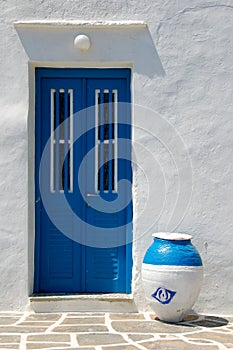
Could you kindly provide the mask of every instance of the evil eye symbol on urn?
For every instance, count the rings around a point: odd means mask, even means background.
[[[160,320],[168,322],[180,322],[191,309],[198,297],[203,279],[203,269],[201,257],[196,249],[192,244],[190,235],[177,233],[157,233],[153,235],[154,241],[145,254],[142,266],[142,279],[146,300]]]
[[[163,288],[159,287],[152,295],[152,297],[153,297],[158,301],[163,304],[169,304],[177,292],[173,291]]]

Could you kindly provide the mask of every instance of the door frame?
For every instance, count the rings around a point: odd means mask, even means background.
[[[34,89],[35,95],[34,109],[35,113],[35,131],[36,129],[34,147],[35,152],[34,175],[34,191],[35,195],[34,200],[34,205],[35,221],[34,228],[35,232],[34,255],[34,281],[33,290],[36,294],[39,289],[40,263],[40,231],[41,233],[40,217],[41,213],[40,208],[40,201],[37,201],[40,197],[38,182],[37,184],[38,179],[41,151],[41,119],[39,118],[41,111],[39,101],[41,97],[41,89],[40,81],[42,77],[59,78],[109,78],[125,78],[127,82],[127,90],[126,100],[131,104],[131,70],[129,67],[121,68],[107,68],[101,67],[97,68],[89,67],[85,68],[73,67],[59,68],[54,66],[49,68],[39,67],[35,67],[34,72],[35,85]],[[127,295],[131,293],[133,261],[132,260],[132,255],[133,243],[126,245],[126,271],[127,275],[126,282]],[[130,233],[126,233],[126,235],[132,235],[131,242],[133,241],[133,226],[131,221],[132,228]],[[133,204],[132,207],[132,213],[127,212],[127,216],[131,214],[133,219]],[[132,111],[130,111],[131,115],[131,126],[132,124]],[[132,127],[131,129],[131,142],[132,140]],[[132,261],[129,266],[129,261]],[[132,200],[133,202],[133,195]]]

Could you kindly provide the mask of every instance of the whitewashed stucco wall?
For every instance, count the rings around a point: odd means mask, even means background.
[[[0,310],[14,310],[25,309],[28,302],[28,296],[32,289],[33,225],[30,210],[28,215],[28,205],[32,208],[32,199],[28,203],[28,189],[33,187],[32,171],[33,153],[29,151],[33,141],[32,124],[28,123],[29,88],[28,67],[28,56],[13,25],[14,21],[39,20],[140,20],[148,22],[148,56],[142,60],[133,65],[133,94],[134,102],[150,109],[163,120],[169,123],[182,138],[192,163],[192,197],[184,217],[176,228],[177,231],[190,233],[194,237],[193,241],[201,253],[205,268],[205,278],[203,288],[195,309],[204,313],[233,314],[233,256],[232,252],[233,208],[233,162],[232,158],[233,140],[233,7],[230,1],[163,1],[135,0],[99,1],[95,0],[77,1],[33,1],[26,0],[20,3],[14,0],[0,2],[0,68],[1,72],[0,87],[0,109],[1,113],[0,124],[0,266]],[[134,226],[135,241],[134,246],[134,297],[139,309],[145,309],[140,278],[140,264],[145,251],[151,240],[152,231],[172,229],[176,226],[175,222],[169,221],[178,192],[178,178],[177,171],[171,158],[159,141],[140,131],[135,131],[135,140],[142,141],[152,151],[160,170],[152,174],[154,185],[150,189],[155,201]],[[135,218],[139,217],[147,186],[145,178],[138,167],[134,167],[134,194]],[[166,180],[166,204],[159,219],[160,206],[159,201],[164,199],[162,195],[156,197],[156,189],[161,183],[161,173]],[[190,189],[190,172],[182,179],[181,186],[188,194]],[[155,225],[142,235],[145,224],[152,217],[158,219]],[[167,129],[159,126],[159,138],[166,138]],[[146,157],[143,166],[148,167],[151,163],[151,157]],[[29,178],[28,174],[28,154],[30,159]],[[179,155],[185,160],[184,152]],[[36,48],[36,41],[31,44]]]

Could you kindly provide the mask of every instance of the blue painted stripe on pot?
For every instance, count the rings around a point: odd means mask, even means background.
[[[169,240],[154,238],[154,242],[148,249],[144,257],[143,263],[147,264],[158,265],[166,265],[187,266],[202,266],[202,261],[200,256],[197,250],[192,244],[190,240]]]

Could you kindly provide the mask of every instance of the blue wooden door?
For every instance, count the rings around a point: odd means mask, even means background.
[[[36,73],[36,165],[35,169],[36,181],[36,233],[35,256],[35,278],[34,293],[131,293],[132,254],[131,240],[132,236],[131,165],[130,159],[131,151],[131,121],[130,108],[124,102],[130,102],[130,69],[49,69],[37,68]]]

